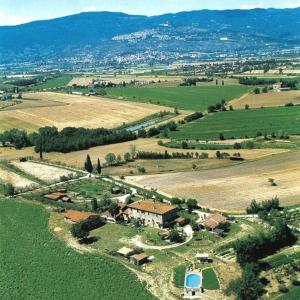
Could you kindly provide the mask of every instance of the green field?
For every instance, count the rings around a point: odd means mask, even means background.
[[[282,107],[258,109],[221,112],[207,115],[205,118],[181,126],[178,131],[169,133],[171,138],[180,139],[219,139],[219,134],[222,133],[227,138],[251,137],[255,137],[258,132],[270,134],[274,133],[277,134],[281,131],[290,134],[300,134],[300,108],[298,105],[293,107]]]
[[[36,299],[53,300],[73,299],[130,300],[145,300],[156,299],[149,294],[133,273],[120,264],[107,257],[90,254],[81,254],[67,247],[50,233],[47,227],[48,219],[48,214],[41,206],[25,203],[0,200],[0,233],[1,239],[0,258],[1,262],[0,275],[0,281],[1,299]]]
[[[64,74],[62,75],[48,80],[44,83],[38,84],[35,85],[30,87],[30,90],[35,90],[52,89],[57,88],[64,87],[68,84],[73,77],[73,76],[68,74]]]
[[[238,85],[232,85],[230,86],[213,86],[191,87],[153,88],[118,88],[108,89],[107,92],[108,96],[117,97],[123,97],[128,100],[140,102],[145,102],[183,109],[197,111],[205,111],[209,105],[213,105],[219,102],[223,99],[227,101],[239,97],[251,89],[250,87]]]
[[[220,287],[218,279],[216,274],[213,268],[203,269],[203,287],[204,289],[213,290],[218,290]]]

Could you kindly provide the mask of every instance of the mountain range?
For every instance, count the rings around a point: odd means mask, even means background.
[[[0,26],[0,64],[6,64],[24,62],[44,63],[48,61],[57,61],[88,63],[92,62],[113,63],[144,62],[169,62],[176,59],[238,55],[247,55],[255,53],[270,53],[286,49],[294,49],[300,46],[300,8],[294,9],[264,9],[242,10],[229,10],[221,11],[205,10],[167,14],[152,17],[109,12],[90,12],[73,15],[50,20],[36,21],[30,23],[14,26]]]

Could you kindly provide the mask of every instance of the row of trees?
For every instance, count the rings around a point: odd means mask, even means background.
[[[184,153],[178,152],[174,152],[170,154],[166,149],[164,153],[158,152],[153,152],[141,151],[137,152],[136,158],[139,159],[184,159],[199,158],[204,159],[208,158],[208,154],[206,153],[200,153],[202,154],[196,153],[188,153],[190,152]]]
[[[55,127],[47,127],[49,126],[40,128],[37,132],[29,134],[23,130],[16,129],[12,129],[1,134],[0,135],[0,141],[4,145],[13,145],[17,149],[21,149],[21,148],[34,145],[37,153],[49,152],[53,152],[53,151],[66,153],[74,151],[87,149],[91,147],[134,140],[138,137],[135,133],[124,130],[104,129],[106,128],[89,129],[83,128],[67,127],[60,131]]]
[[[240,77],[239,79],[239,83],[245,85],[268,85],[275,84],[277,81],[274,79],[263,79],[255,77]]]
[[[170,131],[176,131],[177,127],[177,124],[173,121],[171,121],[164,124],[162,124],[156,127],[152,127],[147,131],[144,129],[143,129],[138,130],[138,132],[137,136],[143,138],[156,136],[162,133],[167,133]]]

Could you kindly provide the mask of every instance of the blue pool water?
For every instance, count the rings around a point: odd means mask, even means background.
[[[202,276],[198,274],[188,274],[187,276],[186,274],[185,282],[185,286],[191,288],[197,288],[202,286]]]

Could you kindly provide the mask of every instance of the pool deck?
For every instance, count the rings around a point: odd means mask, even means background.
[[[184,294],[183,299],[201,299],[202,293],[202,283],[203,277],[202,272],[200,272],[196,270],[187,271],[185,275],[185,279]],[[197,287],[190,287],[186,286],[186,280],[188,276],[188,275],[192,275],[193,274],[197,275],[201,277],[200,285]]]

